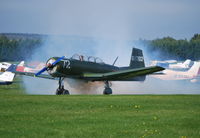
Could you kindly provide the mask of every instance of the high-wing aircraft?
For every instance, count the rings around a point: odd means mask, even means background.
[[[105,94],[112,94],[112,90],[110,87],[109,81],[144,81],[146,77],[146,75],[151,74],[155,72],[164,70],[164,68],[158,66],[146,67],[145,67],[143,54],[141,49],[133,48],[130,63],[130,65],[126,67],[120,67],[114,66],[115,62],[116,62],[117,58],[116,59],[112,65],[106,64],[100,59],[99,58],[91,57],[87,57],[87,58],[81,55],[75,55],[70,58],[66,58],[65,56],[59,57],[53,57],[49,59],[46,63],[46,66],[36,73],[30,72],[19,71],[13,70],[14,73],[24,75],[37,77],[49,79],[58,79],[59,81],[59,86],[56,92],[56,94],[69,94],[69,91],[64,89],[64,87],[63,82],[64,78],[69,78],[78,79],[86,81],[104,81],[105,83],[105,88],[103,92]],[[48,74],[41,74],[46,71],[48,72]]]

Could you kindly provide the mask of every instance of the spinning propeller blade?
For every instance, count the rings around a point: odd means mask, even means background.
[[[54,62],[52,64],[53,67],[55,65],[63,59],[66,57],[64,56],[63,56],[59,58]]]
[[[40,71],[35,74],[35,76],[37,76],[41,74],[42,73],[47,70],[47,67],[44,67],[44,68],[40,70]]]
[[[65,56],[63,56],[59,58],[54,62],[53,62],[51,67],[55,66],[55,65],[63,59],[64,59]],[[44,68],[40,70],[40,71],[35,74],[35,76],[37,76],[41,74],[49,68],[50,67],[44,67]]]

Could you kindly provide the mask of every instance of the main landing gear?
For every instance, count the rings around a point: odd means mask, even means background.
[[[68,90],[64,89],[64,87],[63,80],[65,79],[60,77],[59,80],[59,86],[57,90],[56,91],[56,95],[66,95],[70,94]]]
[[[112,88],[111,90],[110,85],[108,81],[105,81],[105,90],[104,88],[103,94],[107,95],[112,94]]]

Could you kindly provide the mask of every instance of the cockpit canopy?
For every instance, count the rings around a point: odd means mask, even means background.
[[[98,57],[88,56],[76,54],[75,54],[70,58],[73,59],[81,61],[84,61],[98,63],[105,64],[102,59],[101,59]]]

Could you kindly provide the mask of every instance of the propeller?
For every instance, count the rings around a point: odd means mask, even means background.
[[[56,60],[56,61],[51,64],[48,65],[43,68],[38,72],[34,75],[37,76],[41,74],[45,71],[51,67],[53,67],[59,62],[66,57],[64,56],[61,57]]]

